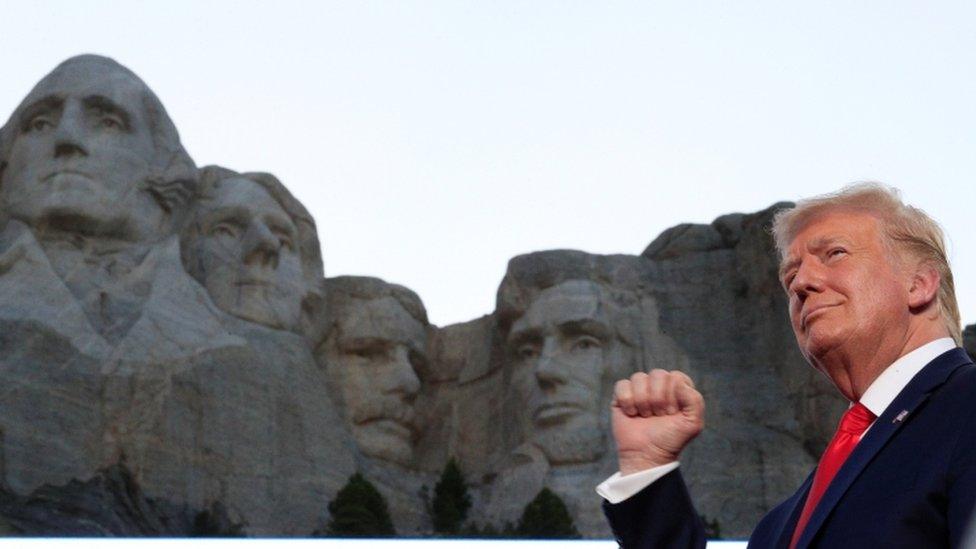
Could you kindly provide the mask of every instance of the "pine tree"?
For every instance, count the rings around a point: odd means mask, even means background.
[[[329,536],[338,537],[392,537],[396,535],[385,500],[373,485],[360,474],[356,472],[328,505],[331,516],[327,532]]]
[[[432,519],[434,530],[438,534],[455,536],[459,534],[471,506],[471,501],[463,475],[455,459],[451,457],[448,461],[434,489],[434,496],[431,507]]]
[[[516,537],[542,539],[571,538],[580,538],[581,536],[574,525],[573,520],[560,497],[547,488],[543,488],[539,493],[526,507],[516,528]]]
[[[712,539],[714,540],[721,539],[721,526],[717,519],[709,520],[705,515],[699,515],[705,530],[706,539]]]

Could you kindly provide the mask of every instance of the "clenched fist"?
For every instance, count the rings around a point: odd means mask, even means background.
[[[689,377],[681,372],[656,369],[648,373],[635,373],[628,379],[618,381],[615,386],[612,407],[612,428],[618,451],[620,473],[626,475],[675,461],[682,450],[704,428],[704,400]]]

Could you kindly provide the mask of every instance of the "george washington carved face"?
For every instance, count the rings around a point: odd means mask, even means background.
[[[143,82],[125,68],[111,60],[94,56],[82,56],[63,63],[34,88],[4,128],[4,147],[5,164],[0,180],[0,200],[10,216],[24,221],[37,229],[53,228],[135,241],[154,240],[171,232],[171,220],[165,204],[150,182],[154,179],[155,165],[166,152],[176,154],[188,166],[193,164],[181,149],[174,129],[164,147],[156,128],[165,114]],[[158,108],[149,111],[154,99]]]

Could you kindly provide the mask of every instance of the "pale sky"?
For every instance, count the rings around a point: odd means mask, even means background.
[[[0,34],[0,117],[5,119],[34,84],[63,59],[82,52],[109,55],[139,74],[161,98],[196,163],[275,173],[310,210],[318,224],[327,275],[356,274],[377,276],[415,289],[438,326],[489,314],[508,259],[517,254],[555,248],[638,255],[664,229],[682,222],[707,222],[724,213],[757,211],[775,202],[831,191],[856,180],[879,180],[901,188],[907,201],[927,210],[947,231],[964,323],[976,323],[976,245],[970,212],[976,210],[976,10],[968,2],[575,2],[571,1],[207,2],[35,2],[0,0],[3,28]]]

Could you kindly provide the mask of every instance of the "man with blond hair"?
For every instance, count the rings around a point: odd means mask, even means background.
[[[961,544],[976,498],[976,368],[961,346],[960,319],[942,231],[923,211],[902,203],[897,191],[877,184],[860,184],[830,195],[805,200],[775,216],[773,232],[781,259],[780,280],[788,296],[790,322],[802,353],[811,365],[829,378],[850,405],[817,467],[794,495],[768,513],[751,534],[750,548],[956,547]],[[617,444],[619,472],[598,487],[610,524],[623,547],[705,547],[704,531],[677,466],[680,452],[704,427],[704,400],[688,376],[678,371],[652,370],[617,382],[612,406],[613,434]]]

